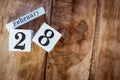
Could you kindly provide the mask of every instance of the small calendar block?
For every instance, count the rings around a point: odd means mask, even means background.
[[[52,27],[45,23],[43,23],[43,24],[35,35],[32,40],[34,42],[41,47],[47,51],[50,52],[58,41],[60,39],[61,35],[61,34],[54,29]]]
[[[9,51],[15,51],[26,52],[30,52],[31,50],[31,44],[32,38],[34,34],[33,30],[29,30],[19,29],[13,29],[15,30],[10,30],[9,35]]]
[[[31,21],[39,17],[39,16],[43,16],[41,15],[45,14],[45,11],[43,7],[41,7],[25,15],[20,17],[13,21],[12,21],[6,25],[7,30],[9,31],[13,29],[17,28],[22,25]]]

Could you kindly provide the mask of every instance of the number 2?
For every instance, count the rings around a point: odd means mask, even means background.
[[[50,29],[47,29],[45,30],[44,35],[40,36],[38,40],[41,45],[46,46],[50,43],[50,40],[49,39],[54,37],[54,32],[51,30]],[[45,43],[42,43],[42,40],[43,38],[46,38],[47,40]],[[48,32],[51,32],[51,35],[48,36],[47,34]],[[46,35],[44,36],[44,35]]]
[[[19,35],[17,34],[21,34],[22,36],[22,37],[18,43],[16,44],[14,48],[17,49],[21,49],[21,50],[25,49],[25,43],[24,45],[20,45],[20,43],[24,41],[26,36],[25,35],[23,32],[19,32],[15,35],[15,39],[19,39]]]

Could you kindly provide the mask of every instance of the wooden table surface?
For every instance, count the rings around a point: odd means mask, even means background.
[[[120,80],[120,0],[0,0],[0,80]],[[30,52],[10,52],[8,48],[9,34],[5,26],[8,23],[40,7],[42,6],[45,8],[46,14],[18,28],[23,29],[32,29],[36,33],[44,21],[50,25],[62,34],[62,36],[54,48],[50,53],[48,53],[44,50],[32,42],[32,51]]]

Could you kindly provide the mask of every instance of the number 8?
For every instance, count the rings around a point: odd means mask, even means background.
[[[41,45],[46,46],[50,43],[49,39],[54,37],[54,32],[51,30],[50,29],[47,29],[45,30],[44,35],[40,36],[38,40]],[[43,38],[46,38],[48,40],[45,43],[43,43],[41,41]],[[51,32],[51,35],[50,36],[47,36],[47,34],[48,32]],[[46,35],[44,36],[44,35]]]

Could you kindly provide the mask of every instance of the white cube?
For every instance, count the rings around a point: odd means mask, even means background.
[[[47,24],[45,23],[43,23],[43,25],[41,27],[35,35],[32,40],[34,42],[41,47],[47,51],[50,52],[58,41],[60,39],[61,35],[61,34]]]
[[[9,51],[15,51],[26,52],[30,52],[31,50],[31,44],[32,38],[34,33],[33,30],[29,30],[19,29],[13,29],[15,30],[10,30],[9,35]]]

